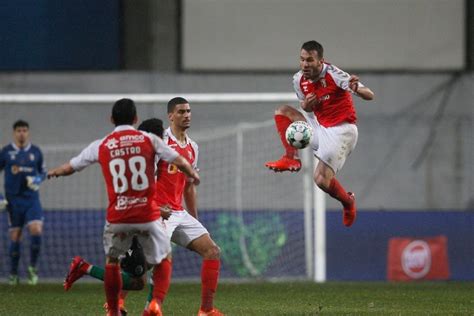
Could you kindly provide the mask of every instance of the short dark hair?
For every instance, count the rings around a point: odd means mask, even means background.
[[[125,98],[116,101],[112,109],[112,117],[114,122],[116,126],[123,125],[132,125],[137,113],[135,104],[133,100]]]
[[[189,103],[185,98],[181,97],[174,97],[176,98],[172,98],[168,103],[167,107],[167,111],[168,113],[172,113],[173,112],[175,107],[179,104],[184,104]]]
[[[28,122],[25,121],[20,119],[21,120],[17,120],[13,125],[13,130],[15,130],[17,128],[21,127],[25,127],[29,129],[29,125]]]
[[[318,53],[318,57],[319,59],[323,58],[323,56],[324,50],[322,45],[318,42],[314,40],[313,40],[303,43],[303,44],[301,48],[302,49],[306,50],[308,52],[312,51],[316,51]]]
[[[153,118],[145,120],[139,125],[138,130],[139,130],[154,134],[159,137],[163,139],[163,132],[164,130],[163,125],[163,121],[160,119],[156,118]]]

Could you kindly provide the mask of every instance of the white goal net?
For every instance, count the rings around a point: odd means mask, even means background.
[[[202,184],[198,188],[198,204],[199,218],[221,249],[222,278],[295,279],[317,278],[324,281],[324,263],[317,264],[322,270],[316,272],[314,261],[313,207],[312,160],[308,148],[305,155],[304,168],[298,173],[274,173],[263,167],[266,161],[279,158],[283,152],[272,119],[272,112],[268,112],[269,120],[249,123],[231,122],[216,128],[192,127],[189,133],[200,147],[199,165]],[[42,276],[46,278],[58,279],[63,277],[73,256],[78,255],[95,264],[103,265],[102,233],[107,199],[100,168],[94,166],[67,178],[62,178],[44,183],[41,188],[41,199],[45,215],[44,237],[39,269]],[[87,143],[72,143],[65,137],[64,144],[57,140],[53,145],[46,139],[32,138],[42,148],[48,168],[56,166],[67,161],[78,153]],[[201,263],[199,256],[185,249],[174,246],[173,251],[174,264],[173,279],[199,278]],[[84,111],[84,105],[75,105],[73,100],[57,95],[55,100],[45,98],[42,104],[52,101],[53,105],[42,105],[49,110],[67,109],[67,116],[74,118],[77,112]],[[238,111],[238,106],[221,96],[206,99],[207,103],[226,102],[230,104],[221,106],[221,111]],[[256,103],[286,101],[281,95],[276,94],[268,100],[262,100],[262,95],[249,95],[244,101]],[[24,241],[20,271],[24,271],[28,261],[28,239]],[[1,256],[0,271],[4,277],[8,275],[8,256]],[[103,103],[101,110],[109,114],[111,102],[97,97],[94,102]],[[19,99],[18,109],[29,106],[33,108],[35,101]],[[6,234],[2,234],[0,238],[3,253],[7,253],[8,241]],[[61,133],[68,133],[68,122],[61,122],[57,130]],[[188,97],[195,113],[201,110],[192,97]],[[30,122],[34,127],[31,134],[42,127],[42,122]],[[73,122],[92,129],[88,122]],[[324,239],[319,239],[319,247],[324,250]],[[6,222],[2,221],[2,231],[7,231]],[[94,99],[83,98],[92,104]],[[4,107],[0,107],[0,111],[9,111]],[[113,128],[104,121],[103,126]],[[153,102],[148,99],[140,99],[144,102]],[[159,96],[165,100],[168,96]]]

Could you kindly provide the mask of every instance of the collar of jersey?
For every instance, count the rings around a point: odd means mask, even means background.
[[[115,126],[114,132],[128,130],[135,130],[135,128],[131,125],[120,125],[116,127]]]
[[[325,63],[323,63],[323,67],[320,73],[317,78],[318,79],[313,80],[309,79],[308,81],[312,82],[316,82],[322,78],[324,78],[326,74],[328,65]],[[301,75],[303,75],[303,71],[301,70],[300,69]]]
[[[24,151],[28,151],[31,147],[31,143],[28,143],[25,147],[21,148],[19,148],[13,141],[11,144],[13,148],[17,151],[20,151],[22,148]]]
[[[172,139],[176,144],[182,148],[185,148],[189,143],[189,138],[186,134],[186,142],[183,144],[179,142],[173,134],[170,127],[169,126],[166,130],[166,132],[168,135],[168,137]]]

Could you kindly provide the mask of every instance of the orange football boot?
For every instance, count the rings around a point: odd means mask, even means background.
[[[162,316],[162,312],[160,306],[156,300],[157,299],[151,299],[153,300],[149,303],[148,310],[148,315],[151,316]]]
[[[75,256],[70,264],[70,268],[68,273],[65,279],[63,284],[65,291],[67,291],[72,287],[73,283],[83,276],[87,273],[87,270],[90,265],[82,258],[79,256]]]
[[[355,197],[354,193],[350,192],[348,192],[349,195],[352,200],[352,202],[348,207],[344,207],[343,210],[343,223],[346,227],[350,227],[354,222],[356,218],[357,212],[356,206]]]
[[[285,172],[283,171],[298,172],[301,168],[301,163],[300,159],[298,159],[290,158],[285,155],[283,155],[279,160],[266,162],[265,165],[268,168],[275,171],[276,172]]]
[[[125,307],[125,300],[121,298],[119,300],[119,311],[121,316],[127,316],[128,312]],[[106,303],[103,305],[107,312],[107,316],[108,315],[113,313],[110,311],[109,312],[108,304]]]

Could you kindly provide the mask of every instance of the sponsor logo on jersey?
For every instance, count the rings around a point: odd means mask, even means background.
[[[180,171],[177,166],[173,164],[169,164],[168,167],[168,173],[171,174],[176,174],[177,172],[181,172]]]
[[[143,142],[145,138],[146,137],[142,134],[138,135],[125,135],[120,137],[120,141],[123,142]]]
[[[11,171],[13,175],[15,175],[21,172],[28,173],[30,173],[34,171],[35,170],[31,167],[17,166],[19,165],[12,165],[11,167]]]
[[[149,201],[147,197],[137,197],[117,196],[116,210],[124,210],[139,204],[145,204]]]
[[[114,138],[112,138],[108,140],[105,145],[108,149],[114,149],[118,148],[118,140]]]
[[[430,270],[431,266],[431,251],[428,243],[422,240],[414,240],[406,246],[402,253],[402,257],[401,259],[403,271],[409,276],[414,279],[419,279],[427,275]]]
[[[127,147],[136,145],[138,143],[143,143],[145,140],[145,135],[141,134],[139,135],[126,135],[120,136],[119,141],[120,139],[120,147]]]
[[[318,101],[318,102],[322,103],[320,102],[326,101],[330,99],[330,95],[328,94],[326,95],[325,95],[319,98]]]
[[[309,87],[308,86],[309,82],[308,81],[304,81],[301,83],[301,87],[304,93],[307,93],[309,91]]]

